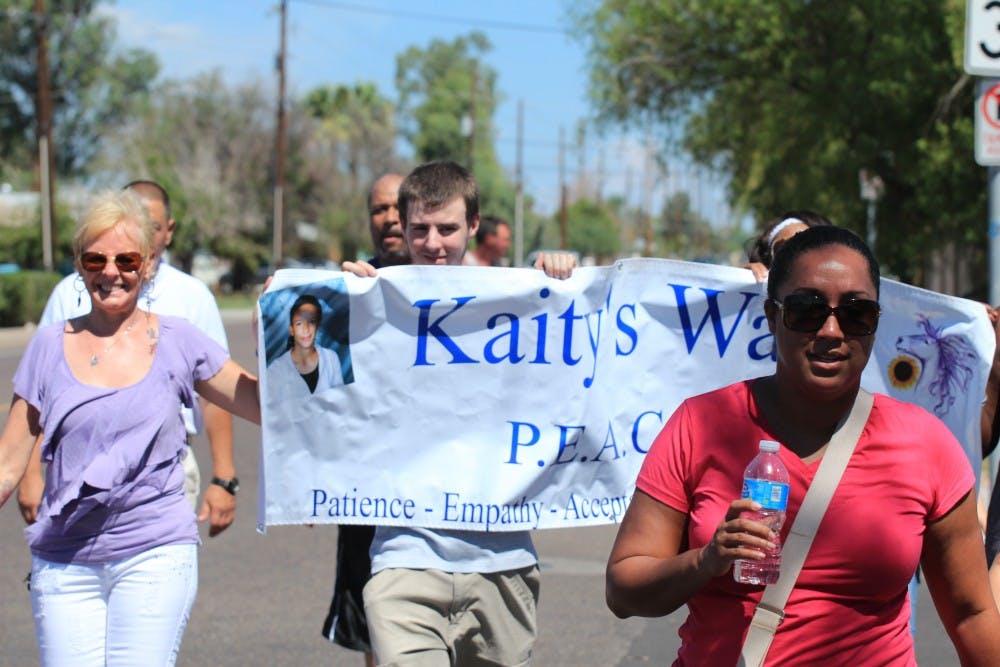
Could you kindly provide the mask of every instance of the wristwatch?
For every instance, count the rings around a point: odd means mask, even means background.
[[[234,477],[230,479],[222,479],[218,477],[213,477],[210,482],[225,489],[230,494],[235,496],[239,488],[239,481],[237,477]]]

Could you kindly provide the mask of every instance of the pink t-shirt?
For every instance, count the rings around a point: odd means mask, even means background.
[[[926,525],[944,516],[973,488],[975,477],[960,446],[947,427],[923,409],[876,394],[873,409],[850,462],[831,501],[785,609],[786,615],[768,652],[767,665],[797,665],[908,666],[916,663],[908,622],[907,585],[918,564]],[[676,411],[655,440],[638,475],[637,489],[689,516],[687,538],[691,549],[707,544],[733,500],[740,497],[744,469],[756,453],[760,439],[778,440],[755,405],[748,380],[687,400]],[[735,583],[731,571],[715,579],[688,601],[689,617],[679,631],[682,643],[675,665],[736,665],[746,630],[764,588]],[[789,471],[791,483],[787,517],[781,536],[784,541],[820,461],[807,464],[783,446],[779,454]]]

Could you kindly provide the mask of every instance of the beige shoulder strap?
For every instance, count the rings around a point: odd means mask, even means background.
[[[831,438],[815,476],[805,496],[782,551],[781,569],[778,581],[767,587],[756,609],[741,652],[739,667],[762,667],[774,635],[784,616],[783,609],[793,588],[827,507],[849,461],[868,418],[874,401],[873,395],[861,389],[858,393],[850,413]]]

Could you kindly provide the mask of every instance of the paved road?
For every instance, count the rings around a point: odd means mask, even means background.
[[[360,655],[327,643],[319,633],[332,588],[336,534],[335,527],[274,527],[262,536],[255,532],[259,428],[236,420],[237,460],[242,486],[236,523],[221,536],[210,539],[202,528],[204,544],[200,552],[200,588],[178,663],[181,667],[245,667],[360,666]],[[544,577],[539,612],[540,633],[533,663],[543,667],[629,667],[670,664],[678,644],[676,632],[684,617],[683,610],[663,619],[617,620],[605,607],[603,597],[603,569],[615,532],[614,527],[539,531],[535,537]],[[29,599],[22,581],[31,562],[21,534],[22,523],[14,501],[0,511],[0,667],[25,667],[38,664]],[[925,590],[921,590],[917,657],[922,665],[939,666],[959,664]],[[247,312],[226,312],[225,317],[235,360],[249,368],[255,366]],[[0,382],[12,377],[29,331],[0,329]],[[209,462],[206,441],[195,442],[199,460]]]

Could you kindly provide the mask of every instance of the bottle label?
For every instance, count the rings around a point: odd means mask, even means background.
[[[784,511],[787,506],[789,488],[788,484],[756,479],[744,479],[742,494],[742,498],[750,498],[759,504],[765,509]]]

